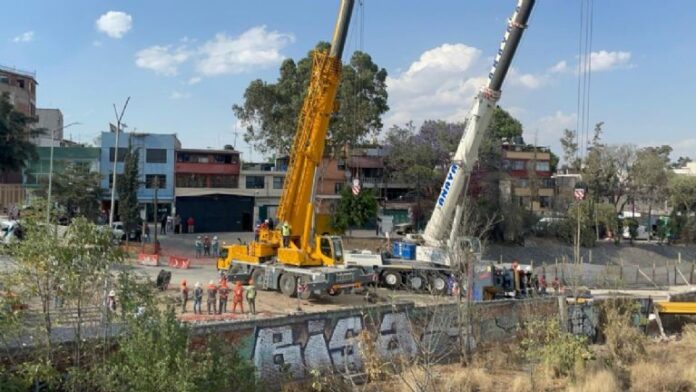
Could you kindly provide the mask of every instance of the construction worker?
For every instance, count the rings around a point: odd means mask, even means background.
[[[197,236],[195,243],[195,250],[196,258],[200,258],[202,255],[203,247],[203,243],[201,237],[202,236]]]
[[[539,276],[539,292],[541,295],[545,295],[547,289],[546,276],[543,274]]]
[[[552,286],[554,290],[554,294],[557,295],[559,295],[560,289],[560,282],[557,276],[554,279],[553,283],[552,281]]]
[[[218,236],[214,236],[212,240],[211,247],[212,245],[212,253],[213,257],[219,257],[219,241]]]
[[[288,221],[285,221],[281,227],[281,231],[283,242],[283,246],[288,248],[290,240],[291,226]]]
[[[201,310],[203,295],[203,290],[200,282],[196,282],[194,291],[193,295],[194,299],[194,304],[193,306],[194,314],[202,314],[202,308]]]
[[[248,303],[249,309],[251,314],[255,316],[255,308],[256,290],[255,285],[253,280],[249,280],[249,284],[250,285],[245,287],[245,296]]]
[[[237,305],[239,305],[241,310],[241,313],[244,313],[243,304],[244,289],[241,282],[240,281],[236,281],[233,291],[233,313],[236,312]]]
[[[261,223],[259,222],[258,221],[254,229],[254,241],[259,241],[260,231],[261,227]]]
[[[210,280],[207,289],[207,305],[208,315],[216,313],[217,287],[212,279]]]
[[[226,279],[221,281],[220,286],[218,290],[219,295],[219,299],[218,314],[221,314],[226,313],[226,309],[228,298],[229,290]]]
[[[106,304],[107,306],[108,311],[115,313],[117,307],[115,295],[116,295],[114,290],[111,290],[108,295]]]
[[[204,256],[210,256],[211,242],[209,236],[205,235],[203,240]]]
[[[181,283],[181,289],[182,309],[182,313],[186,313],[188,298],[189,300],[189,290],[187,284],[187,282],[184,278]]]
[[[193,217],[191,216],[187,219],[186,224],[187,222],[187,229],[188,233],[194,233],[194,225],[195,221]]]

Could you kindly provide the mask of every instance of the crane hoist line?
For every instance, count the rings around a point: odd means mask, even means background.
[[[326,51],[314,50],[312,57],[311,78],[299,117],[277,215],[278,223],[276,228],[262,227],[259,231],[258,238],[247,244],[237,244],[223,247],[217,265],[218,269],[226,271],[230,280],[244,280],[251,277],[257,287],[264,289],[279,290],[287,295],[308,298],[313,294],[338,294],[342,289],[357,287],[372,280],[372,275],[359,270],[345,268],[342,239],[338,236],[316,235],[314,209],[319,164],[323,156],[330,119],[336,108],[336,96],[340,81],[341,61],[354,4],[354,0],[341,0],[330,48]]]

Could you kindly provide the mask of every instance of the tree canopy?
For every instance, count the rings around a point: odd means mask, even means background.
[[[102,190],[100,185],[101,177],[100,173],[90,171],[88,167],[74,163],[66,166],[65,170],[54,174],[52,181],[52,197],[64,210],[69,219],[79,216],[85,217],[93,221],[98,217],[100,210],[99,205],[102,195]],[[47,185],[45,182],[37,194],[44,197],[47,193]]]
[[[245,91],[243,103],[233,105],[233,111],[246,127],[244,139],[262,153],[277,151],[282,155],[289,154],[298,118],[310,79],[312,60],[312,50],[307,56],[296,62],[292,59],[285,60],[280,67],[280,74],[275,84],[258,79],[251,82]],[[376,136],[382,128],[381,115],[388,111],[386,83],[387,71],[378,66],[367,53],[356,51],[351,57],[350,61],[342,66],[341,80],[337,97],[339,108],[331,119],[327,146],[355,145],[360,143],[370,135]],[[314,50],[327,50],[330,44],[321,41]]]

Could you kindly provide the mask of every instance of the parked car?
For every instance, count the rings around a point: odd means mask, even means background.
[[[123,222],[113,222],[112,227],[112,231],[114,239],[118,241],[132,241],[141,242],[142,230],[139,224],[136,228],[129,231],[128,233],[128,237],[126,237],[126,231]]]

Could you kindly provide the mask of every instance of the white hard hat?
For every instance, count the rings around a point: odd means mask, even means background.
[[[211,285],[215,284],[214,283],[214,280],[210,280],[209,283]]]
[[[214,240],[218,240],[218,236],[214,236],[213,238]]]
[[[200,286],[201,288],[201,283],[200,282],[196,282],[195,285],[195,287],[199,288]]]
[[[113,290],[111,290],[108,295],[110,297],[114,297],[115,295],[115,291]]]

